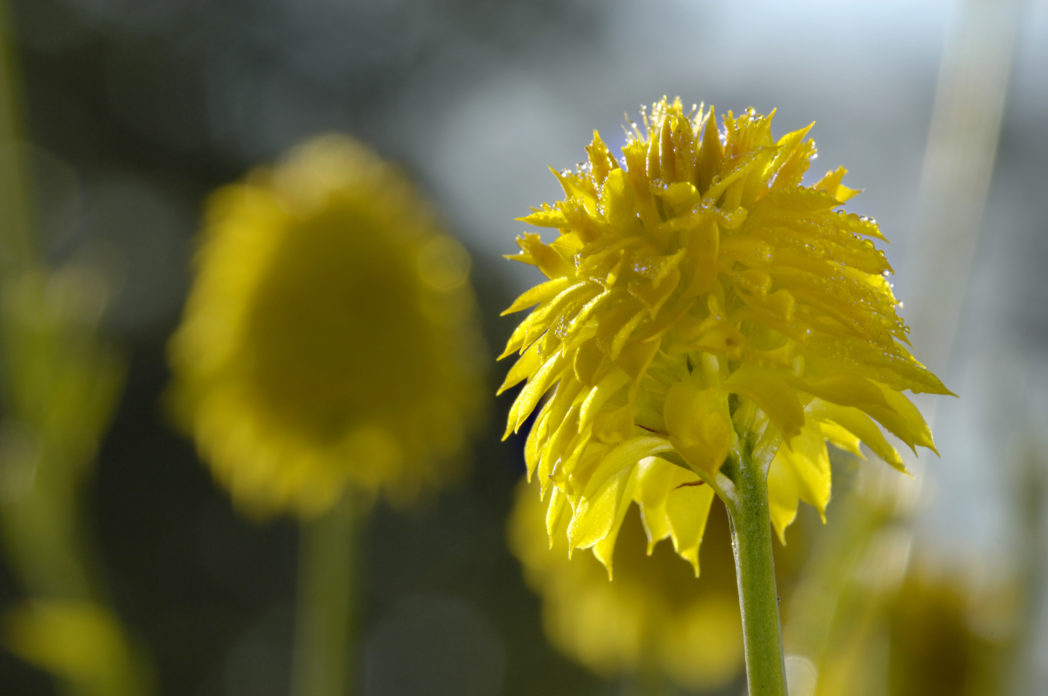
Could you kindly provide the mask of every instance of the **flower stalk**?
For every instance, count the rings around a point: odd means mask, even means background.
[[[742,624],[747,680],[750,696],[787,696],[783,656],[779,604],[775,578],[766,474],[744,448],[742,456],[730,456],[725,463],[725,472],[735,483],[734,494],[725,499],[731,527],[732,545],[736,568]]]
[[[356,573],[359,530],[350,495],[345,495],[341,501],[318,519],[302,523],[301,533],[292,692],[294,696],[346,696],[353,693],[356,613]]]

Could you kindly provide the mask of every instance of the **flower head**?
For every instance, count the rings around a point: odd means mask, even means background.
[[[522,563],[526,581],[541,597],[544,628],[552,643],[569,656],[601,676],[661,674],[685,688],[700,689],[722,686],[733,678],[742,666],[743,650],[735,577],[731,570],[731,552],[727,530],[715,537],[705,552],[724,560],[698,582],[664,545],[657,545],[651,558],[646,556],[644,533],[638,514],[627,514],[616,545],[616,575],[612,583],[599,563],[587,553],[566,557],[562,529],[552,549],[542,529],[543,505],[526,484],[519,488],[509,522],[510,547]],[[711,515],[711,527],[727,528],[725,514]]]
[[[503,356],[521,353],[501,389],[526,381],[510,410],[507,434],[520,428],[548,392],[527,438],[525,460],[548,500],[546,529],[553,534],[566,514],[568,548],[591,548],[609,569],[617,531],[631,502],[638,502],[651,541],[671,536],[677,551],[698,570],[698,548],[713,495],[732,488],[721,467],[728,456],[755,457],[767,472],[772,520],[781,538],[802,500],[824,511],[831,491],[826,440],[858,454],[860,442],[898,469],[903,463],[882,428],[909,446],[934,447],[929,427],[902,391],[949,393],[940,381],[912,357],[887,276],[891,267],[870,239],[883,239],[875,221],[838,209],[857,192],[842,185],[843,167],[829,172],[811,187],[801,183],[815,150],[808,127],[773,140],[770,115],[727,113],[719,130],[714,112],[662,100],[644,118],[644,131],[634,125],[617,160],[596,133],[578,170],[557,174],[566,198],[536,210],[523,221],[559,232],[550,242],[530,232],[519,237],[517,260],[535,266],[549,279],[521,295],[506,313],[534,307],[513,333]]]
[[[221,189],[210,200],[198,255],[196,279],[170,350],[175,380],[171,399],[177,416],[237,503],[257,514],[285,510],[311,515],[329,507],[347,486],[369,493],[383,491],[395,499],[407,499],[453,474],[460,451],[479,416],[483,388],[477,358],[482,351],[468,279],[469,257],[461,245],[439,232],[432,213],[397,172],[353,140],[326,135],[297,148],[279,167],[254,171],[244,181]]]

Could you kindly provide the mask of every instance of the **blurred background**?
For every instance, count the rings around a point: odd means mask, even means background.
[[[1044,579],[1048,388],[1048,299],[1042,265],[1048,254],[1045,203],[1048,186],[1048,1],[705,2],[397,0],[8,0],[0,35],[17,92],[7,103],[23,129],[0,145],[26,162],[41,251],[49,264],[92,268],[110,290],[97,329],[125,374],[84,488],[84,528],[114,611],[145,656],[161,694],[283,694],[288,692],[296,569],[297,525],[284,519],[256,526],[238,516],[186,439],[172,431],[159,402],[169,376],[164,347],[181,314],[195,234],[207,194],[311,135],[333,131],[350,134],[399,164],[440,211],[448,231],[470,250],[488,345],[497,354],[517,319],[497,314],[539,275],[532,268],[504,261],[530,207],[561,197],[553,169],[574,168],[596,128],[615,150],[625,140],[622,125],[663,94],[727,109],[776,110],[776,136],[817,121],[812,133],[821,153],[810,174],[845,165],[848,185],[866,190],[847,209],[878,218],[917,356],[961,398],[921,404],[932,423],[941,457],[923,456],[908,484],[907,549],[938,577],[964,577],[971,592],[992,590],[1010,600],[995,618],[969,621],[979,640],[1008,645],[1015,683],[977,693],[1035,693],[1031,685],[1048,683],[1048,624]],[[362,554],[359,681],[365,694],[620,694],[636,686],[631,680],[591,672],[554,649],[544,635],[539,602],[506,545],[506,521],[523,468],[520,437],[498,442],[510,397],[490,400],[491,429],[473,444],[471,472],[462,484],[406,512],[379,506],[368,521]],[[59,694],[47,673],[0,649],[0,690],[5,694]],[[26,593],[10,556],[0,560],[0,608],[16,603]],[[34,482],[7,467],[0,479],[0,506],[16,504]],[[825,528],[807,508],[798,526],[813,539],[832,530],[839,507],[831,504]],[[5,431],[1,451],[18,446],[18,436]],[[716,693],[741,693],[738,679]]]

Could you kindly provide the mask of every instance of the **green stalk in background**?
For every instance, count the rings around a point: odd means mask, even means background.
[[[123,382],[124,365],[97,329],[106,303],[103,279],[87,268],[45,268],[36,242],[31,180],[23,159],[21,113],[16,64],[6,4],[0,1],[0,212],[0,394],[4,413],[0,428],[0,538],[9,563],[27,598],[15,607],[0,607],[0,639],[12,653],[53,674],[72,696],[138,696],[152,692],[150,671],[110,610],[93,554],[83,508],[83,493],[99,443],[115,409]]]
[[[13,39],[9,26],[7,3],[0,0],[0,200],[3,204],[3,216],[0,229],[0,277],[7,277],[10,272],[28,267],[36,261],[37,251],[32,230],[33,226],[30,203],[31,189],[22,160],[22,154],[18,144],[22,138],[20,90]]]
[[[355,693],[358,679],[356,634],[358,565],[361,515],[354,507],[351,495],[346,495],[339,503],[315,520],[303,522],[301,527],[295,645],[293,657],[292,696],[348,696]]]

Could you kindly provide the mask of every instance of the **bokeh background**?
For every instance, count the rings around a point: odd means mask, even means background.
[[[1006,577],[1043,578],[1046,530],[1039,505],[1048,455],[1048,293],[1044,289],[1048,179],[1048,1],[705,2],[398,0],[12,0],[1,40],[18,68],[24,138],[15,144],[31,168],[42,248],[51,264],[84,263],[102,271],[114,290],[102,327],[127,363],[126,383],[87,485],[88,528],[116,611],[150,656],[162,694],[284,694],[289,679],[298,526],[286,520],[255,526],[238,516],[185,439],[171,430],[160,403],[168,376],[164,345],[180,316],[195,233],[207,193],[313,134],[335,131],[354,135],[400,165],[441,211],[448,230],[469,248],[489,346],[497,353],[514,323],[497,313],[536,278],[529,268],[500,260],[524,226],[513,219],[561,193],[548,169],[573,167],[596,128],[614,148],[624,140],[622,124],[664,94],[728,109],[778,109],[773,132],[781,134],[816,120],[817,174],[843,163],[851,172],[845,182],[865,190],[848,209],[875,217],[892,244],[887,249],[917,355],[961,397],[927,405],[942,458],[922,458],[912,490],[920,498],[914,554],[988,584]],[[591,675],[550,648],[540,628],[539,605],[505,546],[505,521],[522,468],[520,439],[498,442],[509,399],[491,400],[491,429],[474,444],[472,472],[463,484],[406,513],[379,506],[366,529],[360,641],[363,694],[618,694],[625,685]],[[1028,608],[1026,684],[1048,683],[1048,622],[1040,583]],[[57,694],[48,676],[0,650],[0,693]],[[0,607],[23,595],[13,571],[0,559]]]

